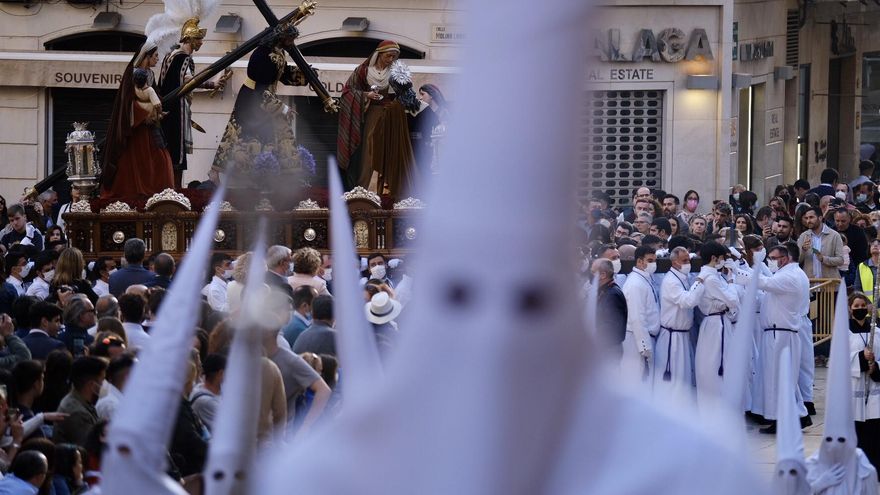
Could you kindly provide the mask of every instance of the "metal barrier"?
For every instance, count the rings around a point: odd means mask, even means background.
[[[834,322],[834,316],[836,301],[840,279],[810,278],[810,307],[809,318],[814,322],[813,329],[813,343],[814,347],[824,343],[830,341]]]

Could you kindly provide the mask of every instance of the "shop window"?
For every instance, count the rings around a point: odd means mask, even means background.
[[[876,162],[880,161],[880,52],[864,53],[862,67],[862,76],[861,123],[860,144],[865,153],[859,153],[864,156],[870,155],[870,159]]]
[[[661,187],[662,155],[660,143],[662,143],[662,111],[665,92],[654,90],[639,90],[635,91],[589,91],[585,99],[586,115],[591,115],[584,132],[587,141],[593,143],[589,151],[583,153],[579,181],[579,198],[588,199],[591,190],[598,189],[610,194],[614,206],[630,205],[633,188],[645,186],[653,189]]]

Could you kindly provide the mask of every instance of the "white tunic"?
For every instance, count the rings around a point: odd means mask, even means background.
[[[756,320],[755,330],[753,338],[752,372],[749,382],[749,394],[746,409],[756,414],[763,415],[763,367],[762,356],[763,329],[767,327],[763,308],[766,302],[766,291],[758,289],[757,294],[757,311],[755,316]],[[768,277],[772,276],[772,274],[764,263],[758,263],[755,268],[761,275]]]
[[[694,318],[693,309],[700,301],[704,292],[704,284],[696,282],[692,285],[688,285],[688,275],[672,268],[665,276],[661,285],[660,296],[660,332],[657,339],[654,363],[655,372],[654,377],[655,390],[678,396],[691,394],[693,381],[693,351],[690,341],[690,332]]]
[[[660,325],[659,312],[659,298],[650,281],[650,274],[635,267],[627,278],[622,290],[627,303],[627,317],[626,334],[623,344],[623,353],[621,363],[621,369],[623,376],[629,378],[634,377],[650,384],[653,364],[653,357],[647,360],[641,355],[641,351],[646,350],[653,356],[654,348],[653,338],[658,334]]]
[[[842,464],[846,472],[843,480],[839,483],[821,491],[814,491],[815,495],[878,495],[878,482],[876,469],[871,465],[863,451],[856,447],[854,453]],[[821,446],[816,452],[806,459],[807,472],[807,481],[814,485],[822,475],[834,467],[837,463],[829,459],[825,459]]]
[[[880,418],[880,383],[874,381],[868,377],[866,372],[861,372],[858,354],[867,348],[869,337],[868,333],[851,333],[849,337],[853,396],[853,415],[855,421],[863,421]],[[880,331],[875,326],[873,348],[875,356],[880,356]],[[867,394],[868,399],[866,404],[865,398]]]
[[[738,309],[739,299],[737,289],[726,281],[716,268],[709,266],[703,266],[699,275],[704,281],[705,291],[699,305],[700,309],[706,316],[701,323],[695,357],[695,374],[697,401],[714,400],[722,395],[724,357],[728,354],[732,335],[733,325],[728,314]]]
[[[31,284],[26,291],[26,295],[36,297],[41,300],[45,300],[49,296],[50,288],[49,284],[39,276],[34,278]]]
[[[766,292],[761,315],[764,325],[760,348],[762,385],[762,416],[771,420],[777,418],[778,384],[777,376],[776,347],[789,344],[793,356],[800,356],[802,341],[797,333],[801,330],[804,301],[809,305],[809,280],[797,264],[789,263],[770,277],[759,275],[758,287]],[[806,410],[802,404],[803,400],[796,382],[791,384],[801,416],[806,415]],[[793,376],[798,376],[799,359],[794,359],[793,364]]]

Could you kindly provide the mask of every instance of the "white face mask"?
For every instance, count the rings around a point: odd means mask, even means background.
[[[771,273],[775,273],[779,270],[778,261],[779,260],[772,260],[772,259],[768,261],[768,267],[771,272]]]
[[[55,271],[54,269],[43,273],[42,277],[45,282],[50,283],[51,283],[54,277]]]
[[[328,268],[326,269],[325,269],[323,274],[322,277],[326,282],[332,281],[332,268]]]
[[[86,279],[87,277],[87,273],[85,269],[83,269],[81,273],[81,279]]]
[[[655,262],[651,262],[649,263],[648,263],[645,271],[649,274],[654,274],[656,271],[657,267],[657,263]]]
[[[229,280],[227,279],[231,279],[233,275],[233,270],[225,270],[223,273],[223,278]]]
[[[858,194],[856,197],[856,201],[859,203],[863,203],[867,201],[867,195],[865,194]]]
[[[287,276],[291,276],[295,273],[294,268],[294,264],[293,262],[289,262],[286,274]]]
[[[735,193],[732,195],[734,200],[738,201],[740,197],[740,193]]]
[[[383,280],[386,276],[386,267],[383,263],[382,265],[377,265],[370,269],[370,272],[373,279]]]
[[[761,250],[753,252],[753,259],[755,263],[759,263],[763,262],[766,256],[766,251],[765,249],[761,249]]]
[[[611,260],[611,261],[613,268],[615,274],[618,274],[620,271],[622,266],[621,265],[621,260],[619,259],[614,259],[616,260]]]
[[[29,262],[24,266],[22,267],[20,273],[20,277],[23,279],[28,276],[32,267],[33,267],[33,262]]]
[[[843,191],[838,191],[835,193],[835,197],[841,200],[846,200],[846,193]]]
[[[691,265],[689,264],[683,264],[680,269],[680,273],[681,272],[685,274],[689,274],[691,271]]]

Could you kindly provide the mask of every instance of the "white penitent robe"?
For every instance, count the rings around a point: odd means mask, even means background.
[[[695,378],[698,404],[704,401],[712,401],[720,397],[722,392],[724,358],[729,351],[733,326],[728,313],[738,311],[739,296],[736,288],[727,282],[724,277],[715,267],[703,266],[699,277],[704,280],[705,291],[699,305],[700,309],[706,316],[701,323],[695,357]]]
[[[789,345],[793,356],[800,357],[802,342],[798,334],[802,320],[803,298],[809,299],[809,281],[803,271],[795,263],[790,263],[769,277],[761,275],[758,284],[760,289],[766,292],[762,311],[763,329],[760,349],[762,381],[762,415],[767,419],[773,420],[777,418],[778,386],[776,356],[775,348],[782,345]],[[791,384],[799,409],[800,416],[806,415],[806,410],[802,404],[803,400],[796,382]],[[793,376],[798,376],[799,360],[795,358]]]
[[[877,495],[880,490],[878,486],[877,471],[871,464],[862,450],[856,447],[844,462],[840,463],[846,471],[841,482],[820,490],[816,486],[824,474],[833,469],[839,463],[826,458],[822,450],[825,442],[823,440],[823,445],[812,455],[806,459],[807,473],[807,481],[813,486],[815,495]]]
[[[703,296],[704,284],[696,282],[692,285],[688,285],[688,275],[672,268],[665,276],[661,285],[660,296],[660,330],[655,347],[654,368],[654,383],[655,393],[661,393],[675,396],[690,395],[693,389],[693,349],[690,342],[690,330],[693,324],[694,315],[693,311]]]
[[[749,393],[747,399],[746,410],[750,411],[755,414],[763,415],[763,372],[762,353],[763,329],[767,327],[764,315],[764,308],[766,297],[766,292],[758,288],[756,305],[757,311],[755,315],[756,323],[753,338],[753,353],[751,363],[751,373],[749,383]],[[764,263],[758,263],[751,271],[756,271],[761,275],[768,277],[772,276],[772,274]]]
[[[626,334],[623,344],[623,352],[621,362],[621,373],[625,380],[639,380],[650,385],[652,381],[654,345],[653,341],[659,331],[660,324],[659,313],[659,298],[651,282],[651,276],[645,271],[634,268],[627,278],[622,290],[627,303],[627,317]],[[641,354],[646,349],[650,357],[646,358]]]
[[[860,333],[851,332],[849,339],[850,357],[853,397],[853,416],[855,421],[864,421],[880,418],[880,382],[876,382],[867,376],[867,372],[861,371],[859,354],[863,352],[868,346],[869,336],[868,332]],[[875,326],[873,348],[875,356],[880,356],[880,331]]]

